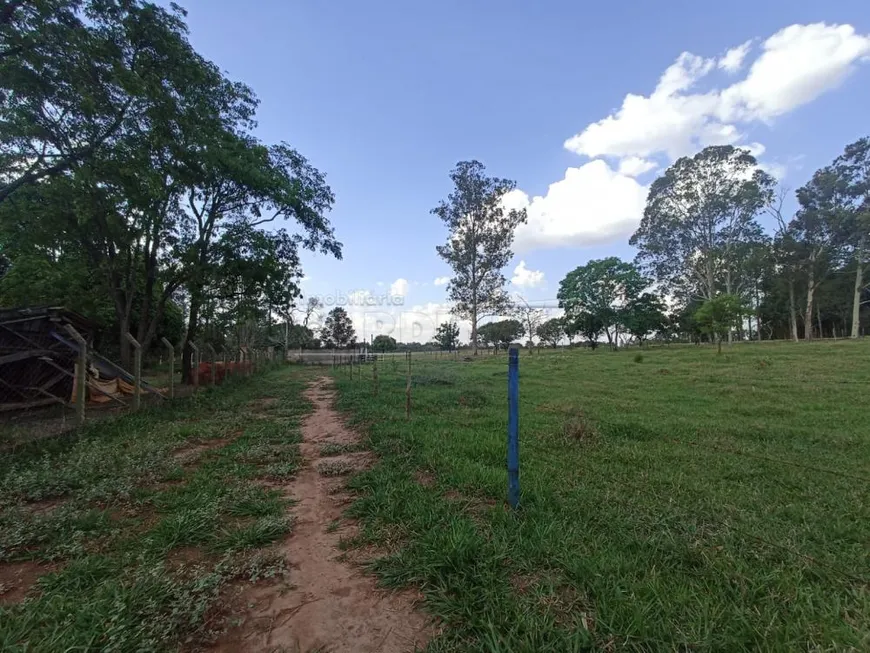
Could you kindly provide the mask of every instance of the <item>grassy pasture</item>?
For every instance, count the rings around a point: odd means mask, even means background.
[[[405,362],[379,363],[379,396],[373,397],[370,365],[359,381],[337,371],[341,408],[368,436],[381,462],[352,481],[361,496],[350,510],[364,525],[354,544],[376,543],[385,554],[371,565],[386,585],[421,587],[429,610],[441,619],[445,629],[430,650],[543,651],[607,650],[790,651],[870,650],[870,342],[736,344],[719,357],[709,347],[676,347],[617,352],[581,350],[522,354],[520,375],[521,511],[515,516],[505,507],[506,357],[482,357],[472,363],[417,355],[413,364],[413,416],[404,420]]]

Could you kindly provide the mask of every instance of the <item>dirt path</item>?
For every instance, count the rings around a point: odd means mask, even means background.
[[[342,529],[334,528],[349,498],[342,490],[343,479],[320,474],[321,466],[362,468],[370,462],[370,453],[360,452],[320,458],[321,446],[328,444],[354,444],[359,437],[346,428],[332,405],[334,398],[331,378],[323,377],[313,382],[305,393],[316,409],[303,422],[301,452],[304,462],[300,475],[287,486],[288,494],[298,502],[292,509],[296,520],[292,534],[282,547],[287,559],[290,586],[255,587],[243,597],[248,609],[240,625],[232,629],[216,648],[221,651],[254,651],[387,653],[403,653],[423,648],[430,635],[426,617],[414,608],[414,597],[409,593],[390,593],[377,588],[374,579],[338,558],[341,553],[338,547]]]

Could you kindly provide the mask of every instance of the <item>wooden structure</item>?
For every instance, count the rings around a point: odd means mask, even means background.
[[[62,307],[42,306],[0,310],[0,411],[32,408],[54,404],[70,406],[85,397],[88,402],[128,404],[120,397],[132,394],[134,403],[138,408],[140,391],[162,396],[159,390],[144,382],[138,383],[135,376],[95,352],[92,345],[96,327],[93,322],[75,312]],[[80,378],[85,380],[86,391],[75,393],[77,364],[80,358],[87,360]]]
[[[88,343],[92,342],[96,324],[86,318],[63,307],[41,306],[9,309],[0,309],[0,410],[7,410],[70,402],[73,394],[75,366],[78,354],[78,346],[70,336],[67,327],[72,326]]]

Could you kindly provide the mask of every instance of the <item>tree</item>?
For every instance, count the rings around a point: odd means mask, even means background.
[[[740,298],[734,295],[722,294],[706,301],[698,308],[694,315],[694,320],[699,326],[702,332],[715,336],[718,354],[721,354],[722,346],[722,339],[734,328],[739,324],[745,314],[745,308]]]
[[[506,308],[508,300],[504,287],[506,280],[501,272],[513,256],[511,248],[516,227],[527,220],[526,210],[505,209],[502,201],[505,195],[515,189],[516,183],[506,179],[486,177],[484,165],[477,161],[465,161],[457,164],[450,174],[454,187],[447,200],[440,203],[432,212],[442,220],[449,232],[447,243],[436,247],[437,254],[448,263],[455,273],[447,287],[447,295],[453,302],[456,315],[471,321],[471,343],[476,356],[478,340],[478,322],[484,316],[497,314]]]
[[[173,109],[174,99],[189,97],[189,87],[197,82],[187,64],[198,58],[187,41],[184,11],[174,5],[168,10],[151,3],[134,0],[36,0],[25,2],[13,0],[3,3],[0,25],[0,115],[0,168],[5,172],[0,187],[0,202],[6,201],[17,189],[66,172],[83,163],[104,156],[131,135],[148,133],[152,122]]]
[[[390,336],[386,335],[377,335],[372,342],[372,350],[376,352],[393,352],[397,350],[398,346],[396,340]]]
[[[844,216],[843,237],[855,266],[855,272],[852,303],[851,330],[850,334],[853,339],[859,336],[860,314],[863,293],[870,283],[867,279],[867,269],[870,264],[870,137],[864,137],[846,147],[843,154],[836,158],[833,166],[842,184],[840,200],[843,204]]]
[[[620,314],[621,310],[630,302],[648,285],[648,281],[640,273],[634,264],[621,261],[618,257],[610,257],[605,259],[589,261],[586,265],[580,266],[568,274],[560,283],[558,294],[559,306],[564,309],[567,319],[573,319],[586,313],[596,316],[596,326],[600,323],[599,333],[603,330],[611,346],[615,346]]]
[[[326,347],[331,348],[344,348],[354,344],[356,336],[351,319],[343,307],[335,307],[328,313],[321,331],[321,339],[326,342]]]
[[[572,318],[576,327],[576,331],[585,337],[591,349],[596,349],[598,345],[598,339],[601,333],[605,328],[604,323],[599,315],[586,311],[581,311],[576,314]]]
[[[663,330],[666,324],[665,307],[661,299],[652,293],[645,293],[630,301],[622,312],[621,319],[627,331],[636,338],[641,346],[646,338],[650,333]]]
[[[740,243],[759,239],[761,232],[755,216],[770,203],[774,184],[772,177],[758,168],[755,158],[747,151],[728,145],[708,147],[692,157],[681,157],[651,185],[641,224],[629,243],[639,249],[637,259],[654,278],[675,294],[685,297],[714,298],[722,287],[728,293],[735,291],[733,273]]]
[[[576,319],[570,317],[566,315],[560,318],[562,330],[570,346],[573,346],[573,340],[580,331],[580,329]]]
[[[551,347],[556,348],[564,335],[562,318],[552,318],[537,326],[536,333],[540,340],[550,345]]]
[[[528,345],[531,352],[534,345],[533,336],[537,335],[537,329],[542,324],[546,317],[546,312],[542,309],[532,307],[525,299],[518,295],[509,312],[520,321],[523,326],[524,332],[528,338]]]
[[[285,333],[285,346],[287,350],[292,349],[309,349],[313,348],[315,338],[314,333],[310,328],[300,324],[286,325],[287,329]]]
[[[826,167],[815,172],[811,180],[797,191],[800,208],[789,226],[792,247],[800,269],[806,278],[806,297],[804,315],[804,339],[811,340],[813,333],[813,313],[815,294],[819,287],[829,275],[840,254],[838,250],[839,238],[843,231],[844,215],[841,196],[841,180],[833,167]]]
[[[332,206],[333,196],[322,174],[307,163],[305,159],[285,144],[267,148],[249,136],[226,131],[218,136],[217,141],[202,162],[204,172],[189,193],[187,204],[189,231],[186,259],[191,263],[187,285],[190,298],[188,322],[188,342],[196,336],[205,289],[212,275],[220,274],[220,270],[211,264],[215,240],[234,223],[243,222],[253,229],[280,220],[294,220],[303,230],[294,237],[304,248],[341,258],[341,244],[337,242],[325,214]],[[184,361],[190,356],[190,348],[185,346]]]
[[[451,351],[456,349],[459,341],[460,330],[457,322],[444,322],[438,327],[434,336],[434,342],[436,342],[441,350]]]
[[[500,320],[502,321],[491,322],[481,326],[480,331],[481,336],[484,341],[498,346],[507,347],[516,340],[524,335],[524,328],[521,322],[515,319]]]

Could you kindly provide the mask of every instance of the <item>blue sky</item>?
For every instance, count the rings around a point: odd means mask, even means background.
[[[256,0],[243,5],[225,0],[184,0],[193,45],[235,79],[248,83],[261,99],[258,134],[266,143],[285,139],[325,172],[338,200],[330,217],[345,248],[344,261],[305,255],[306,294],[405,291],[405,312],[427,318],[413,338],[427,340],[431,326],[446,317],[445,288],[432,282],[450,272],[434,251],[447,235],[430,211],[450,190],[448,172],[459,159],[479,158],[492,174],[515,179],[523,192],[511,200],[529,208],[531,227],[517,234],[516,257],[504,274],[525,285],[511,287],[533,301],[554,298],[560,279],[578,264],[607,255],[634,257],[627,242],[641,211],[646,187],[673,158],[717,141],[746,145],[759,153],[759,161],[793,190],[840,152],[844,145],[870,132],[870,9],[865,0],[820,3],[816,1],[614,3],[489,1],[387,2]],[[400,309],[393,307],[363,324],[362,310],[355,313],[358,331],[390,331]]]

